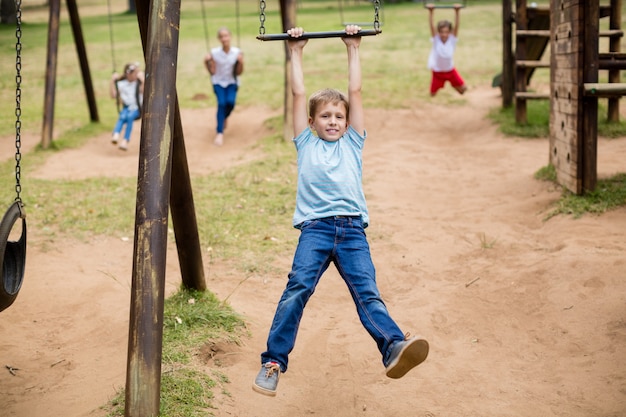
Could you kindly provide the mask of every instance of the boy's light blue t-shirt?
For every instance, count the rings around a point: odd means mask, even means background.
[[[335,142],[328,142],[314,135],[308,127],[293,140],[297,150],[298,174],[296,207],[292,224],[296,227],[304,221],[333,216],[361,216],[364,228],[369,224],[369,218],[365,198],[362,186],[362,151],[366,135],[362,136],[350,125],[345,134]]]

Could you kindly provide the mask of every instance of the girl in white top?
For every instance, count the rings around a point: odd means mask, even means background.
[[[122,150],[127,150],[134,122],[136,119],[140,118],[143,95],[143,72],[139,71],[139,63],[127,63],[124,69],[124,73],[120,76],[116,73],[113,74],[110,86],[110,93],[111,97],[116,99],[121,106],[118,119],[114,128],[112,138],[112,142],[115,146],[120,139],[120,134],[125,124],[126,126],[124,137],[118,146]]]
[[[231,33],[228,28],[223,27],[218,30],[218,38],[222,46],[214,48],[205,57],[205,65],[211,76],[214,91],[217,101],[217,125],[216,129],[217,133],[214,143],[220,147],[223,143],[223,133],[226,126],[226,121],[235,106],[237,92],[239,83],[238,76],[242,74],[243,70],[243,55],[239,48],[231,46]]]

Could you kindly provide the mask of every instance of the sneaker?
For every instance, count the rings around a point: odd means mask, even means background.
[[[275,396],[277,388],[280,372],[280,367],[278,363],[274,362],[267,362],[261,366],[261,369],[258,374],[252,387],[255,392],[270,396]]]
[[[397,379],[402,377],[410,370],[424,361],[428,354],[429,346],[427,341],[419,337],[415,337],[410,339],[397,342],[393,344],[391,354],[388,362],[386,366],[386,375],[391,378]]]
[[[126,140],[122,140],[119,145],[119,149],[122,150],[126,151],[128,148],[128,141]]]
[[[111,141],[113,145],[117,144],[120,137],[120,134],[118,133],[113,133]]]
[[[218,133],[215,138],[214,143],[217,146],[222,146],[223,144],[223,135],[222,133]]]

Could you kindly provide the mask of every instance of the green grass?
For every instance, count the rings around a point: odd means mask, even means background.
[[[527,123],[521,124],[516,123],[515,118],[515,107],[504,108],[500,107],[491,109],[488,116],[491,120],[499,126],[499,131],[508,136],[531,138],[549,138],[550,104],[548,100],[529,100],[527,103]],[[605,106],[601,104],[598,110],[598,136],[603,137],[614,138],[621,137],[626,135],[626,122],[622,120],[618,122],[609,122],[607,119],[607,112]]]
[[[210,410],[215,408],[212,402],[214,389],[218,388],[227,391],[225,385],[229,382],[227,377],[217,370],[212,370],[209,375],[206,371],[205,355],[201,355],[201,349],[207,344],[219,340],[236,345],[245,329],[243,319],[230,308],[209,292],[200,292],[183,289],[165,300],[163,339],[160,417],[191,417],[213,415]],[[124,416],[124,390],[120,389],[112,400],[104,408],[108,417]]]
[[[613,209],[626,205],[626,174],[622,173],[605,179],[599,179],[597,183],[596,188],[593,192],[587,192],[583,195],[577,195],[563,188],[561,197],[553,205],[545,219],[545,221],[559,214],[572,216],[577,219],[587,213],[596,214],[601,214]],[[551,164],[543,167],[535,173],[534,177],[539,180],[552,182],[556,184],[556,170]]]
[[[527,115],[528,121],[524,124],[517,124],[515,120],[515,107],[503,108],[501,107],[492,109],[489,113],[489,118],[499,126],[499,131],[508,136],[512,136],[530,138],[544,138],[549,136],[549,129],[550,107],[549,101],[545,100],[538,101],[530,99],[527,103]]]

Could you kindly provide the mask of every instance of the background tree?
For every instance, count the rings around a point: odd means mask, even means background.
[[[0,0],[0,24],[15,24],[16,20],[16,5],[15,0]],[[133,1],[135,0],[128,0]]]

